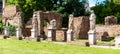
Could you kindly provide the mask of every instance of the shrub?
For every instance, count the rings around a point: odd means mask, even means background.
[[[2,22],[2,18],[0,18],[0,32],[2,35],[3,31],[3,27]]]
[[[17,26],[9,25],[11,26],[4,26],[4,30],[6,28],[11,32],[9,33],[11,37],[12,36],[16,35],[16,30]]]

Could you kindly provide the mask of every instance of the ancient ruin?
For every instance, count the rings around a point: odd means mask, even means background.
[[[38,34],[39,36],[42,35],[43,31],[44,33],[44,26],[43,21],[46,20],[50,25],[50,21],[53,19],[57,20],[56,21],[56,25],[57,23],[56,28],[57,29],[61,28],[62,20],[61,16],[59,14],[51,12],[47,12],[35,11],[37,12],[33,12],[37,14],[38,27]]]
[[[17,23],[18,25],[18,20],[16,19],[21,18],[22,22],[20,22],[20,25],[23,26],[23,22],[24,24],[23,19],[24,17],[22,12],[19,12],[18,6],[6,6],[4,9],[3,21],[3,25],[14,25],[18,26]],[[11,14],[11,12],[12,12],[12,13]]]
[[[117,17],[113,16],[109,16],[105,17],[105,25],[117,24]]]

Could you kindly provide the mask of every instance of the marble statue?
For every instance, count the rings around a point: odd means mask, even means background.
[[[53,19],[50,21],[50,25],[52,28],[56,28],[56,21],[57,20]]]
[[[93,10],[92,9],[91,14],[89,19],[90,21],[90,30],[94,30],[95,29],[96,19],[96,15],[95,15]]]
[[[69,17],[69,22],[68,29],[73,29],[73,17],[72,13]]]
[[[36,29],[38,24],[37,20],[36,16],[37,18],[36,14],[33,14],[32,24],[34,29]]]

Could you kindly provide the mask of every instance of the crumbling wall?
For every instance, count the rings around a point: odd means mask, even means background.
[[[88,38],[88,32],[90,28],[89,25],[89,17],[85,16],[82,16],[78,17],[74,17],[74,37],[77,38]]]
[[[96,35],[98,40],[107,40],[108,38],[118,36],[120,33],[120,25],[96,25],[96,33],[97,31]]]
[[[57,29],[61,28],[62,24],[62,16],[61,18],[60,14],[52,12],[47,12],[37,11],[33,13],[37,14],[38,27],[38,35],[41,35],[44,31],[44,25],[43,27],[44,23],[43,21],[45,20],[49,23],[47,24],[50,24],[50,21],[54,19],[56,20],[56,29]]]
[[[113,16],[109,16],[105,17],[105,25],[117,24],[117,17]]]
[[[24,17],[22,12],[19,12],[19,10],[18,6],[5,6],[4,10],[3,19],[3,25],[16,25],[17,27],[18,23],[18,18],[21,18],[21,26],[24,24],[23,19]]]

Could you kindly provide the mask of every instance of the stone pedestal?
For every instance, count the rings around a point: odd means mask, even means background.
[[[4,38],[8,38],[9,36],[9,30],[5,28],[4,33]]]
[[[120,37],[115,37],[115,47],[119,47],[120,45]]]
[[[31,29],[31,38],[33,38],[37,37],[36,30],[35,29]]]
[[[55,41],[56,39],[56,28],[48,27],[48,41]]]
[[[73,33],[72,29],[68,29],[67,34],[67,41],[68,43],[72,41],[73,41]]]
[[[21,28],[17,28],[16,31],[16,37],[20,39],[22,39],[23,35],[22,37],[22,29]]]
[[[94,30],[89,30],[88,34],[89,44],[91,45],[95,45],[96,43],[96,31]]]

